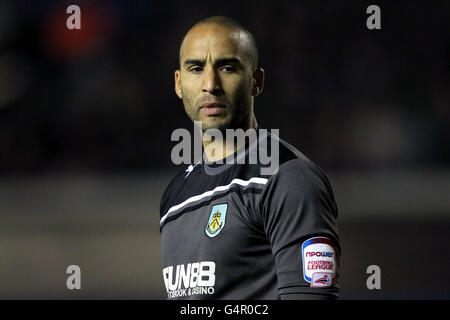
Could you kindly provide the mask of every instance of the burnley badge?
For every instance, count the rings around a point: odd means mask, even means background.
[[[227,204],[219,204],[221,205],[217,205],[213,206],[209,217],[208,223],[205,230],[206,234],[211,238],[212,238],[219,234],[222,229],[224,228],[226,220]]]

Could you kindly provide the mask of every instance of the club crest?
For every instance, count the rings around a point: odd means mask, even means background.
[[[206,234],[211,238],[215,237],[224,228],[226,220],[227,204],[220,204],[222,205],[217,205],[213,206],[209,217],[208,223],[205,230]]]

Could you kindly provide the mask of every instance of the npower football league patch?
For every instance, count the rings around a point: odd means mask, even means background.
[[[331,286],[336,276],[336,251],[332,242],[327,237],[313,237],[303,242],[302,247],[302,251],[303,273],[305,281],[309,282],[311,287],[327,287]]]

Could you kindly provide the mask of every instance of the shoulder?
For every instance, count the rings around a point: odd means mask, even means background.
[[[327,177],[321,168],[312,161],[301,159],[292,159],[280,165],[277,173],[271,176],[268,182],[268,188],[272,188],[277,187],[277,192],[288,192],[294,194],[302,194],[303,196],[323,191],[327,193],[331,193],[331,186]]]
[[[281,164],[279,170],[276,175],[271,178],[276,179],[281,179],[286,182],[290,183],[294,183],[298,186],[322,186],[328,188],[329,186],[329,182],[327,177],[325,173],[317,164],[310,160],[301,159],[297,158],[298,159],[292,159]]]
[[[338,239],[337,232],[334,232],[335,226],[335,220],[338,215],[338,210],[334,195],[330,183],[323,170],[311,160],[289,148],[289,150],[285,150],[289,156],[283,161],[281,161],[278,171],[270,177],[262,193],[261,201],[259,203],[259,212],[262,220],[266,224],[268,232],[274,232],[274,230],[289,230],[295,226],[299,233],[305,235],[310,234],[312,229],[317,234],[326,234],[334,239]],[[283,152],[280,147],[280,160]]]
[[[305,181],[319,179],[328,181],[325,173],[319,166],[291,144],[277,137],[279,146],[279,169],[271,178],[282,178],[288,181],[294,180],[295,181],[300,180]]]
[[[278,138],[279,144],[279,166],[277,171],[269,179],[267,185],[267,191],[279,193],[287,193],[293,196],[303,197],[320,194],[328,196],[334,200],[334,196],[332,190],[331,185],[324,171],[314,162],[293,146],[282,139]]]

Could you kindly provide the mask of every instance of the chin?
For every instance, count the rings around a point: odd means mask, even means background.
[[[202,126],[203,131],[205,131],[209,129],[213,129],[224,130],[228,128],[230,128],[230,121],[224,120],[226,119],[215,120],[211,121],[211,119],[207,119],[209,120],[203,121]]]

